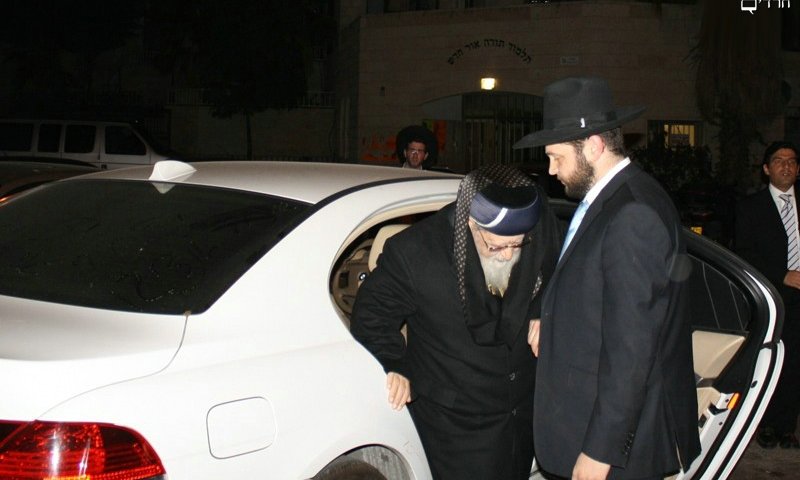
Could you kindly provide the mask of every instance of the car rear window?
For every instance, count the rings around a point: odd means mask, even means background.
[[[252,265],[282,238],[309,206],[292,200],[233,190],[177,184],[112,180],[78,180],[50,184],[0,206],[0,294],[39,300],[106,309],[163,314],[199,313],[207,309]]]

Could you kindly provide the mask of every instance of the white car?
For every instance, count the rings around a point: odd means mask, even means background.
[[[204,480],[209,479],[385,479],[420,480],[432,478],[421,445],[406,409],[397,413],[388,405],[384,374],[377,361],[350,336],[348,317],[357,287],[373,266],[385,236],[455,200],[460,176],[388,167],[280,162],[212,162],[191,164],[165,160],[153,166],[107,171],[54,182],[23,193],[0,206],[0,368],[0,479]],[[691,276],[700,431],[704,453],[680,478],[725,478],[745,448],[773,390],[784,352],[779,337],[783,308],[773,288],[757,272],[724,249],[687,231],[694,266]],[[566,219],[574,206],[564,202],[553,202]]]

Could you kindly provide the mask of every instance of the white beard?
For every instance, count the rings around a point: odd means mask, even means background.
[[[502,296],[507,289],[509,280],[510,274],[514,266],[519,260],[521,251],[518,249],[514,249],[511,259],[505,260],[497,256],[487,257],[479,255],[480,260],[483,270],[486,283],[490,290],[496,290]]]

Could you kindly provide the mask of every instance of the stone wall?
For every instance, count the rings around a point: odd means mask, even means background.
[[[358,59],[357,137],[348,139],[351,145],[358,145],[357,151],[352,149],[348,161],[389,161],[374,148],[382,146],[385,154],[390,154],[396,133],[403,125],[420,123],[426,118],[421,105],[439,98],[479,90],[479,79],[488,75],[498,79],[498,90],[540,96],[545,85],[561,77],[576,75],[596,75],[604,77],[611,83],[617,105],[646,105],[649,109],[641,118],[626,127],[626,133],[646,133],[647,120],[701,120],[694,101],[694,77],[688,58],[699,23],[699,6],[664,4],[659,9],[649,3],[603,0],[465,9],[416,11],[361,17],[358,34],[360,50],[356,55]],[[341,91],[343,98],[354,94]]]

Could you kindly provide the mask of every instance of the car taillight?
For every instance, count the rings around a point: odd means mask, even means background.
[[[27,423],[0,422],[0,478],[6,480],[139,480],[163,478],[165,471],[158,456],[146,440],[135,431],[114,425],[91,423],[60,423],[39,421]]]

